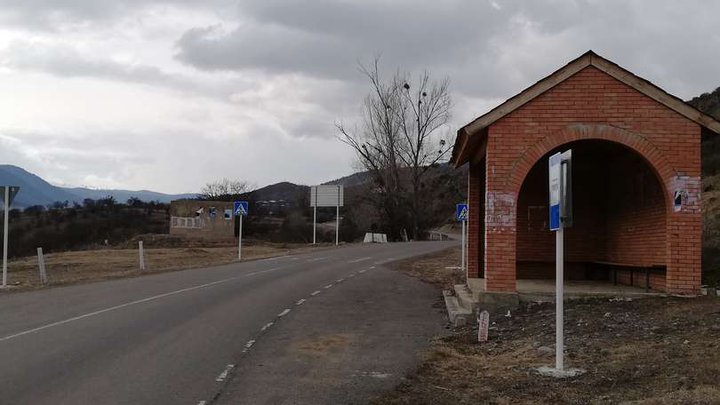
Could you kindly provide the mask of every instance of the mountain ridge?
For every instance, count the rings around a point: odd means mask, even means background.
[[[194,198],[196,194],[168,194],[145,190],[99,189],[92,189],[81,187],[62,187],[53,185],[37,175],[17,166],[11,165],[0,165],[0,184],[20,186],[20,191],[11,205],[15,208],[25,208],[35,205],[50,205],[56,202],[82,203],[86,198],[98,199],[110,196],[121,203],[132,197],[145,201],[157,201],[166,203],[172,200],[184,198]]]

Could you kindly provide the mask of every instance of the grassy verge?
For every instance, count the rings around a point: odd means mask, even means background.
[[[145,248],[146,271],[141,273],[139,269],[139,257],[137,249],[105,249],[54,253],[45,255],[46,268],[49,284],[45,286],[40,285],[37,257],[27,257],[9,261],[8,274],[9,291],[20,291],[64,285],[127,277],[193,268],[213,266],[237,262],[237,247],[227,247],[189,247],[167,248]],[[314,249],[305,244],[257,244],[252,246],[243,246],[243,260],[261,259],[306,251]]]

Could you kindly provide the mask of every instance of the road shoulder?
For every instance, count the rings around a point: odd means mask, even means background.
[[[369,266],[366,271],[324,290],[288,314],[269,333],[265,334],[237,364],[232,377],[215,402],[223,404],[353,404],[366,403],[405,380],[407,375],[414,373],[419,360],[418,353],[429,347],[433,338],[445,332],[446,319],[439,291],[436,287],[400,273],[381,267]]]

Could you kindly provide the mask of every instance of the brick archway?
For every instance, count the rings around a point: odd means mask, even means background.
[[[507,182],[507,189],[513,190],[517,197],[525,179],[532,168],[541,158],[554,149],[571,142],[582,140],[604,140],[623,145],[643,158],[657,177],[663,188],[666,209],[670,211],[672,198],[668,191],[673,178],[676,174],[661,152],[641,135],[612,126],[597,124],[598,125],[579,124],[569,126],[559,132],[547,136],[525,151],[520,158],[514,162]]]
[[[580,139],[559,146],[573,151],[573,181],[576,187],[573,197],[575,217],[573,226],[566,230],[565,260],[567,280],[616,281],[620,284],[641,287],[647,286],[654,291],[664,290],[666,285],[665,270],[668,264],[667,235],[668,213],[665,188],[648,161],[635,151],[620,143],[603,139]],[[536,162],[524,180],[516,199],[515,267],[516,279],[554,279],[555,237],[547,225],[548,177],[547,162],[549,156],[560,148],[552,148]]]

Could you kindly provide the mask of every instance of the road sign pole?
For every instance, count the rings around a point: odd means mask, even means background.
[[[556,369],[560,371],[564,370],[564,242],[562,221],[559,228],[556,232]]]
[[[7,287],[7,268],[8,246],[9,222],[9,203],[10,187],[5,185],[4,206],[4,228],[3,251],[3,263],[2,286],[3,288]]]
[[[461,267],[464,272],[465,272],[466,278],[466,283],[468,279],[468,275],[466,263],[466,221],[462,221],[462,236],[461,241],[462,245],[461,252],[462,257],[461,258]]]
[[[339,230],[340,220],[339,215],[340,189],[340,185],[338,185],[337,201],[336,210],[336,246],[340,245],[339,244]]]
[[[242,229],[243,217],[242,212],[239,216],[239,223],[238,228],[239,226],[238,235],[238,260],[242,260],[241,250],[242,252]]]

